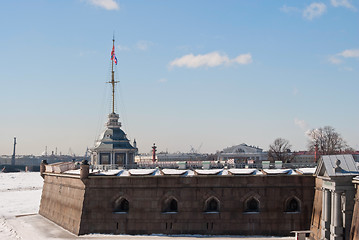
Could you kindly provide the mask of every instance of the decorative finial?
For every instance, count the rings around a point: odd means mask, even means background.
[[[335,164],[337,165],[334,167],[335,172],[341,172],[342,170],[342,168],[340,166],[341,162],[338,158]]]
[[[336,162],[336,166],[339,167],[339,166],[341,163],[342,162],[338,159]]]

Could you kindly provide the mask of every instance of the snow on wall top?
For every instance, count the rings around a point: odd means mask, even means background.
[[[310,168],[288,169],[264,169],[260,170],[256,169],[241,169],[237,168],[229,169],[224,168],[222,169],[198,169],[192,170],[188,169],[184,170],[176,169],[162,169],[156,168],[154,169],[122,169],[102,171],[98,170],[90,171],[90,176],[120,176],[118,177],[127,176],[181,176],[185,177],[198,175],[211,176],[224,176],[229,175],[236,176],[243,175],[241,176],[252,175],[309,175],[313,175],[315,171],[315,168]],[[80,170],[69,170],[63,173],[65,174],[78,175],[80,174]]]

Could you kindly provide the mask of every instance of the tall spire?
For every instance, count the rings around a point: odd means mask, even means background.
[[[112,72],[112,76],[111,81],[107,82],[112,84],[112,113],[109,114],[108,117],[107,127],[110,128],[119,128],[121,127],[121,123],[117,120],[119,120],[119,114],[116,114],[115,111],[115,84],[119,82],[120,81],[115,81],[114,76],[114,62],[117,66],[117,59],[115,55],[115,48],[114,44],[115,40],[113,36],[113,47],[111,53]]]
[[[112,113],[115,113],[115,84],[119,82],[120,81],[115,81],[114,76],[114,61],[117,66],[117,59],[115,55],[115,48],[114,44],[115,40],[113,36],[113,47],[111,53],[111,57],[112,73],[112,77],[110,82],[107,82],[112,84]]]

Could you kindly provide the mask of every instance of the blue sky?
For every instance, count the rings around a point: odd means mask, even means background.
[[[116,77],[120,82],[117,92],[116,105],[125,131],[131,140],[136,138],[140,152],[149,152],[153,143],[158,144],[158,151],[188,152],[191,147],[200,148],[200,152],[211,152],[242,143],[258,146],[266,150],[276,137],[288,138],[296,151],[306,149],[307,139],[305,132],[309,129],[330,125],[343,135],[350,146],[359,149],[359,27],[359,1],[341,0],[295,1],[230,1],[164,1],[142,1],[84,0],[49,1],[43,0],[19,1],[0,1],[0,84],[1,88],[0,101],[0,154],[12,154],[12,137],[18,137],[18,154],[41,154],[47,145],[49,152],[57,147],[58,151],[67,154],[70,149],[77,154],[84,154],[86,147],[92,147],[95,139],[102,130],[111,106],[110,85],[105,83],[110,79],[110,57],[113,33],[115,37],[116,54],[119,62],[116,69]]]

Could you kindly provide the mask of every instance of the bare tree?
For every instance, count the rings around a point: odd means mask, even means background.
[[[309,138],[309,142],[308,147],[310,151],[314,151],[316,145],[318,146],[318,150],[321,156],[322,155],[331,155],[339,153],[344,150],[349,148],[346,142],[343,138],[342,138],[340,134],[336,132],[334,128],[330,126],[325,126],[322,128],[314,129],[310,130],[307,134]]]
[[[291,147],[292,147],[288,140],[282,138],[278,138],[274,140],[273,144],[270,145],[269,148],[268,156],[270,160],[275,161],[282,161],[283,163],[287,163],[292,161],[291,160],[295,157],[294,156],[291,152]]]

